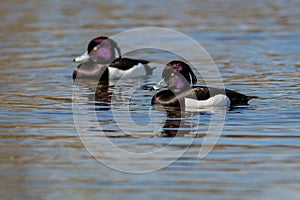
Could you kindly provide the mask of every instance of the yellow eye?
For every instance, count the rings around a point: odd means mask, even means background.
[[[96,51],[97,49],[97,47],[94,47],[93,50]]]
[[[170,74],[171,77],[174,77],[175,75],[174,71],[173,73]]]

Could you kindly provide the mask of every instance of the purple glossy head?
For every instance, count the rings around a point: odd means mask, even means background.
[[[88,45],[87,50],[84,54],[75,58],[74,57],[74,62],[81,62],[89,59],[95,62],[102,64],[108,64],[112,62],[116,57],[115,52],[116,49],[120,58],[121,56],[121,52],[116,42],[109,38],[105,36],[101,36],[96,38],[92,39]]]
[[[191,88],[191,84],[195,84],[197,81],[197,79],[195,75],[189,65],[184,62],[175,60],[170,62],[165,66],[165,67],[163,71],[162,77],[166,83],[168,88],[173,91],[173,92],[178,93],[185,91]]]
[[[119,53],[119,49],[117,45],[113,40],[108,38],[109,37],[102,36],[100,37],[94,38],[89,44],[87,49],[90,59],[91,59],[96,62],[102,64],[107,64],[112,62],[115,58],[115,49],[117,49]]]

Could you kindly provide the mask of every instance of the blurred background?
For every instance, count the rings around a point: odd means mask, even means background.
[[[194,199],[299,199],[300,193],[300,122],[299,81],[300,67],[300,2],[296,0],[268,0],[264,1],[212,0],[161,1],[131,0],[127,1],[113,0],[107,1],[12,0],[1,2],[0,15],[1,42],[0,57],[1,62],[0,141],[0,199],[7,199]],[[72,101],[73,81],[71,75],[76,66],[72,59],[84,52],[89,41],[94,37],[100,35],[110,36],[129,29],[150,26],[168,28],[184,33],[200,43],[208,52],[220,70],[226,87],[260,97],[250,102],[249,106],[238,108],[228,111],[225,125],[220,139],[212,152],[205,159],[198,159],[197,154],[203,139],[198,137],[187,153],[170,166],[161,170],[144,174],[127,174],[108,168],[93,158],[80,142],[74,125],[72,113]],[[116,128],[108,109],[97,113],[107,131],[118,137],[110,139],[120,145],[127,145],[143,149],[154,148],[168,144],[171,139],[156,137],[149,142],[137,142],[131,138],[123,138],[122,132]],[[132,116],[138,118],[139,114],[145,115],[151,107],[150,102],[153,92],[138,90],[134,99],[138,102],[134,108],[137,114]],[[188,113],[183,116],[169,115],[169,122],[183,121],[187,126],[194,127],[195,122],[205,129],[212,113],[201,113],[201,123],[194,119],[195,113]],[[166,55],[160,52],[143,52],[135,56],[156,62],[167,63]],[[160,74],[154,74],[143,81],[158,81]],[[97,135],[97,130],[90,129],[86,134]],[[186,128],[184,134],[191,135],[191,129]],[[133,130],[133,132],[151,132],[151,130]],[[157,110],[154,114],[161,115],[163,111]],[[86,96],[93,93],[86,88]],[[147,123],[147,119],[140,118],[141,122]],[[92,109],[87,104],[82,109]],[[177,144],[175,148],[181,148],[181,144]]]

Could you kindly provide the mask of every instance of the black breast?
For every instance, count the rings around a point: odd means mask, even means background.
[[[81,78],[82,79],[87,79],[104,80],[108,80],[108,67],[104,65],[100,64],[94,62],[89,60],[90,61],[87,61],[80,63],[73,73],[73,80]]]
[[[159,104],[165,106],[180,106],[180,104],[174,93],[170,90],[163,90],[155,94],[152,98],[151,103],[152,105],[157,104]]]
[[[188,98],[197,99],[197,94],[194,89],[190,89],[190,90],[184,92],[180,94],[176,94],[176,95],[170,90],[164,90],[159,92],[153,96],[151,101],[152,105],[155,104],[159,104],[165,106],[173,106],[180,107],[180,105],[185,106],[184,102],[186,97]]]

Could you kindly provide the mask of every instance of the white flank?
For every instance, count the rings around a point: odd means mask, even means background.
[[[109,67],[109,79],[111,80],[123,78],[127,79],[128,78],[132,78],[137,77],[146,76],[146,73],[145,68],[143,64],[139,63],[139,64],[134,66],[131,68],[127,70],[121,70],[113,67]]]
[[[229,107],[231,102],[230,101],[230,100],[226,95],[218,94],[206,100],[198,100],[187,98],[185,98],[185,107],[188,108],[196,108],[213,107]]]

